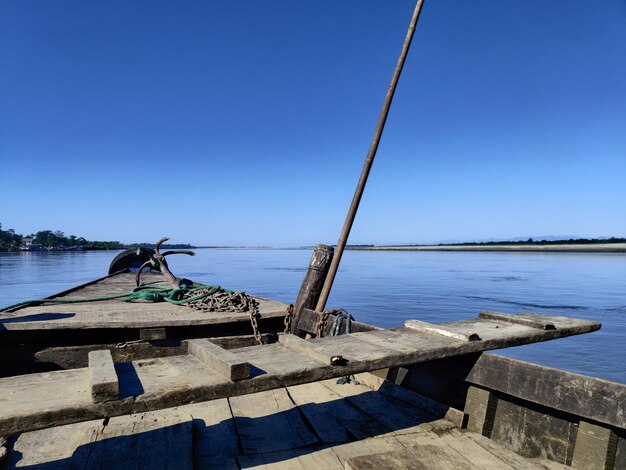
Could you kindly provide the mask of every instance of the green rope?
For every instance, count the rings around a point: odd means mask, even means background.
[[[179,288],[172,288],[157,286],[142,285],[137,287],[129,293],[114,295],[89,298],[82,298],[72,299],[68,298],[29,300],[17,303],[1,309],[0,312],[7,312],[25,307],[55,304],[70,304],[114,300],[118,299],[127,302],[159,302],[166,301],[175,305],[184,305],[210,296],[218,292],[233,292],[216,285],[209,286],[200,284],[198,285],[188,286],[184,285]],[[184,298],[184,295],[201,289],[206,291]]]

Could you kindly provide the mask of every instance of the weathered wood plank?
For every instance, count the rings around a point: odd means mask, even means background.
[[[369,456],[373,454],[385,452],[398,452],[404,449],[403,445],[395,436],[385,436],[383,437],[371,438],[333,446],[332,449],[342,463],[348,468],[347,461],[354,458],[364,456]],[[377,470],[385,467],[378,467]]]
[[[501,392],[551,408],[620,428],[626,428],[626,385],[586,376],[490,354],[482,354],[465,379],[470,383]]]
[[[345,398],[356,407],[382,424],[396,434],[416,432],[415,428],[420,425],[437,419],[438,418],[420,408],[409,406],[404,403],[384,394],[375,392],[368,387],[351,383],[347,384],[337,384],[335,380],[327,380],[321,383],[333,392]]]
[[[317,325],[321,318],[321,314],[313,310],[306,308],[304,308],[301,313],[298,323],[298,328],[301,330],[309,333],[315,335],[317,331]],[[355,321],[351,322],[351,332],[358,332],[378,330],[379,328],[366,324]],[[334,316],[330,316],[323,331],[323,336],[328,336],[330,333],[334,319]]]
[[[140,330],[140,339],[148,341],[157,340],[161,340],[166,339],[166,328],[146,328]]]
[[[301,449],[250,455],[243,455],[238,457],[238,461],[241,469],[253,468],[256,470],[299,470],[316,469],[343,470],[344,466],[330,447],[314,447],[309,449]]]
[[[443,447],[425,444],[404,449],[384,452],[368,455],[353,457],[347,460],[345,466],[346,470],[377,470],[381,469],[396,470],[412,469],[419,470],[442,469],[467,469],[478,470],[478,468],[462,456],[455,452]]]
[[[117,400],[119,397],[119,384],[112,357],[109,350],[101,350],[97,351],[92,351],[88,353],[88,364],[90,379],[91,393],[94,403],[99,403],[112,400]]]
[[[464,433],[451,431],[440,436],[440,439],[451,448],[470,460],[472,464],[483,470],[520,470],[533,469],[537,470],[536,466],[529,464],[522,466],[515,464],[508,459],[501,456],[497,456],[472,440],[467,438]],[[508,451],[512,454],[515,453]]]
[[[200,468],[204,468],[210,462],[233,462],[239,452],[237,431],[228,400],[224,398],[221,399],[177,407],[172,409],[184,414],[189,414],[193,417],[194,451],[194,458]],[[216,468],[220,468],[216,464],[212,464]]]
[[[333,363],[332,359],[337,355],[330,355],[324,352],[318,351],[310,342],[295,335],[281,335],[279,338],[279,342],[287,348],[306,355],[327,365],[331,365]]]
[[[18,436],[7,456],[6,461],[2,462],[0,466],[4,470],[22,468],[52,468],[56,470],[69,470],[75,468],[85,468],[88,462],[90,445],[94,442],[104,425],[102,419],[89,421],[24,433]]]
[[[440,325],[436,325],[423,322],[416,320],[406,320],[404,324],[407,328],[418,331],[437,334],[463,341],[478,341],[482,338],[475,332],[467,333],[459,331]]]
[[[15,442],[4,468],[37,468],[72,469],[79,468],[90,469],[113,468],[122,465],[127,468],[154,468],[158,469],[181,468],[192,468],[191,416],[174,410],[161,410],[163,411],[113,418],[106,424],[101,420],[83,422],[21,434]]]
[[[498,400],[494,393],[488,390],[471,386],[468,390],[465,407],[465,412],[468,416],[468,423],[467,428],[471,431],[490,438],[493,427]]]
[[[354,439],[365,439],[390,432],[391,429],[355,407],[347,400],[319,382],[300,385],[287,388],[292,399],[313,427],[322,443],[329,444],[348,442]]]
[[[406,388],[398,386],[389,381],[376,376],[370,373],[356,374],[357,380],[378,392],[387,395],[408,405],[422,409],[434,417],[446,419],[454,424],[458,427],[462,427],[464,419],[464,412],[450,407],[431,399],[416,393]]]
[[[0,379],[0,435],[26,430],[102,417],[164,408],[200,401],[242,395],[266,390],[395,366],[401,366],[438,358],[451,357],[492,348],[529,343],[595,329],[595,322],[571,321],[570,326],[547,331],[516,325],[503,324],[502,330],[515,329],[516,335],[497,333],[490,340],[461,342],[438,335],[414,333],[407,329],[400,329],[396,333],[403,342],[418,342],[413,352],[404,353],[366,342],[353,335],[313,339],[310,343],[320,352],[341,355],[350,360],[346,366],[329,366],[277,344],[244,348],[232,351],[241,361],[250,363],[251,379],[232,382],[211,370],[192,356],[175,356],[116,364],[120,385],[120,401],[92,404],[86,388],[86,370],[58,371],[54,377],[57,383],[52,384],[51,375],[41,374]]]
[[[285,389],[281,388],[251,395],[230,398],[229,400],[241,443],[242,453],[247,454],[256,454],[293,449],[318,444],[318,439],[309,431],[296,407]]]
[[[551,322],[546,320],[542,315],[532,314],[508,314],[496,312],[486,312],[479,312],[479,318],[490,320],[494,320],[518,324],[534,328],[537,328],[545,330],[555,330],[555,325]]]
[[[515,468],[524,469],[529,468],[529,465],[533,465],[533,462],[523,457],[492,440],[475,432],[462,432],[465,438],[474,442],[496,456],[506,461]]]
[[[188,352],[192,355],[227,379],[232,381],[244,379],[250,377],[250,367],[248,361],[242,361],[234,354],[214,344],[206,339],[187,340]]]
[[[235,322],[249,322],[249,315],[246,311],[242,313],[228,312],[215,312],[207,313],[187,307],[174,305],[166,302],[156,303],[133,302],[129,303],[116,300],[87,303],[48,305],[22,308],[16,311],[0,313],[0,329],[7,330],[74,329],[113,328],[144,328],[176,326],[208,325]],[[107,277],[90,284],[49,298],[65,298],[70,299],[89,298],[130,293],[135,286],[134,273],[123,273]],[[280,302],[254,297],[258,304],[259,318],[277,318],[285,315],[287,305]],[[146,277],[149,284],[161,285],[162,275],[158,273],[149,273]]]
[[[192,419],[190,415],[174,410],[161,410],[163,411],[114,418],[99,432],[96,439],[90,446],[88,460],[85,469],[118,468],[122,463],[125,468],[173,469],[193,469],[192,442]]]
[[[580,469],[613,469],[614,465],[617,448],[617,436],[611,429],[602,427],[586,421],[581,421],[578,430],[575,447],[572,460],[572,467]]]

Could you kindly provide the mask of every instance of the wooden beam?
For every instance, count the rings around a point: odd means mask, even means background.
[[[531,343],[595,330],[596,322],[569,319],[562,329],[557,322],[557,330],[545,331],[517,325],[495,325],[493,336],[485,341],[459,342],[440,335],[403,329],[396,332],[382,331],[397,336],[398,342],[389,341],[390,349],[364,340],[355,334],[315,339],[309,342],[315,350],[328,356],[341,355],[350,361],[344,366],[338,367],[322,363],[281,344],[272,344],[244,348],[228,353],[236,355],[239,363],[249,362],[250,366],[250,379],[233,382],[199,360],[192,360],[186,355],[143,360],[116,364],[120,387],[120,400],[93,403],[90,396],[89,371],[85,369],[74,369],[0,379],[0,435],[4,435],[86,420],[178,406],[183,404],[248,394],[255,392],[391,367],[398,367],[439,358],[452,357],[484,350]],[[470,320],[467,327],[462,327],[463,322],[453,322],[461,331],[468,330],[476,321]],[[357,335],[379,335],[380,330]],[[413,345],[412,350],[394,344]]]
[[[477,341],[481,340],[480,336],[474,332],[470,333],[460,332],[442,325],[437,325],[419,321],[417,320],[406,320],[404,324],[407,328],[418,331],[421,331],[429,333],[433,333],[455,339],[468,342],[471,341]]]
[[[555,330],[555,324],[545,320],[545,317],[535,314],[508,314],[496,312],[486,312],[479,312],[479,318],[513,323],[535,328],[546,330]]]
[[[626,385],[564,371],[490,354],[483,354],[478,360],[465,379],[468,382],[557,410],[620,428],[626,428]]]
[[[601,469],[612,470],[614,467],[618,439],[616,434],[610,429],[593,424],[585,421],[580,421],[572,461],[572,467],[580,469]]]
[[[294,309],[291,332],[301,337],[305,336],[307,331],[299,327],[301,316],[304,309],[314,308],[320,295],[334,252],[334,248],[327,245],[317,245],[313,253],[305,276],[302,283],[298,296],[294,305]]]
[[[281,335],[279,339],[280,343],[284,345],[287,348],[302,353],[327,365],[331,365],[335,356],[316,350],[314,346],[310,342],[295,335]]]
[[[166,339],[166,328],[146,328],[144,329],[140,329],[140,339],[148,341],[157,340],[161,340]]]
[[[297,328],[307,333],[315,335],[317,330],[317,324],[319,323],[322,314],[313,310],[305,308],[301,313],[298,321]],[[351,326],[351,332],[362,332],[378,330],[379,328],[370,325],[355,321],[352,321]],[[323,331],[323,336],[330,334],[335,316],[329,316],[325,327]]]
[[[246,361],[242,361],[235,355],[231,352],[220,347],[212,343],[207,339],[194,339],[187,341],[188,347],[188,353],[192,355],[218,373],[229,380],[234,381],[244,379],[250,377],[250,364]]]
[[[89,373],[92,399],[94,404],[119,399],[119,384],[113,360],[109,350],[90,351],[88,357]]]
[[[464,412],[468,417],[468,430],[475,432],[490,438],[493,427],[498,400],[494,393],[488,390],[472,386],[468,390]]]

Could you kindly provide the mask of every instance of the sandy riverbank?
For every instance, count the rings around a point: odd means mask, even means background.
[[[589,252],[626,253],[626,243],[611,243],[607,244],[571,244],[549,245],[472,245],[468,246],[454,245],[433,245],[411,246],[376,246],[350,247],[351,250],[369,250],[392,251],[479,251],[483,252],[488,251],[533,252],[578,252],[582,253]]]

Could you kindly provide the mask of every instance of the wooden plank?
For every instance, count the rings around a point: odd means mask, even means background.
[[[365,439],[390,432],[391,429],[355,407],[347,400],[319,382],[299,385],[288,388],[289,395],[312,426],[322,443],[329,444],[343,443],[356,439]]]
[[[91,445],[96,439],[98,434],[104,426],[102,418],[98,420],[90,421],[24,433],[18,436],[7,456],[6,460],[0,465],[3,469],[28,468],[54,468],[54,470],[68,470],[76,468],[85,468],[87,464]]]
[[[385,394],[378,393],[363,385],[347,384],[337,384],[335,380],[327,380],[321,383],[332,391],[337,394],[345,398],[356,407],[382,424],[396,434],[416,432],[416,427],[423,424],[437,419],[437,417],[417,407],[412,407]]]
[[[551,322],[546,320],[543,316],[535,314],[515,314],[515,315],[496,312],[486,312],[479,312],[479,318],[490,320],[494,320],[518,324],[534,328],[537,328],[545,330],[553,330],[557,327]]]
[[[281,335],[279,338],[279,342],[287,348],[304,354],[327,365],[333,365],[333,358],[340,357],[335,355],[325,353],[317,350],[310,342],[295,335]]]
[[[482,436],[469,436],[474,433],[466,433],[456,429],[452,429],[439,435],[432,433],[422,433],[398,436],[397,439],[407,448],[399,450],[349,459],[346,464],[346,468],[357,470],[372,470],[381,468],[396,469],[414,468],[419,469],[442,468],[452,468],[498,470],[514,469],[525,470],[534,470],[545,469],[540,465],[529,461],[493,442],[486,446],[477,440]]]
[[[209,325],[236,322],[249,322],[249,312],[205,312],[182,306],[178,306],[164,302],[156,304],[152,303],[127,303],[110,301],[87,304],[69,304],[49,306],[28,307],[12,313],[0,313],[0,327],[5,330],[79,329],[108,328],[140,328]],[[260,319],[284,317],[287,305],[272,301],[257,299]]]
[[[173,469],[193,469],[192,442],[192,433],[193,429],[191,416],[176,410],[164,410],[143,414],[112,418],[99,434],[89,449],[87,465],[83,468],[87,469],[118,468],[122,463],[125,468]]]
[[[171,409],[182,413],[191,415],[193,419],[194,439],[193,448],[195,460],[200,468],[204,468],[211,463],[211,467],[220,468],[215,462],[222,462],[226,465],[233,462],[239,452],[237,431],[228,400],[224,398],[221,399],[181,406]]]
[[[140,330],[140,339],[148,341],[157,340],[161,340],[166,339],[166,328],[146,328]]]
[[[373,454],[385,452],[398,452],[404,449],[403,445],[395,436],[385,436],[383,437],[371,438],[333,446],[332,449],[342,463],[348,468],[347,461],[354,458],[362,456],[369,456]],[[378,470],[386,467],[379,467],[375,470]]]
[[[527,459],[508,449],[502,445],[486,437],[474,432],[464,431],[463,433],[465,438],[474,442],[496,456],[506,461],[515,468],[524,469],[529,468],[529,465],[533,465],[532,461]]]
[[[49,305],[23,308],[13,312],[0,312],[0,329],[9,330],[72,329],[107,328],[141,328],[201,325],[249,321],[249,313],[221,312],[208,313],[181,306],[177,306],[166,302],[156,303],[148,303],[138,302],[128,303],[116,300],[87,303]],[[123,273],[109,276],[49,297],[73,299],[86,298],[125,294],[131,292],[135,286],[134,273]],[[262,298],[254,297],[258,304],[260,318],[277,318],[285,315],[287,304]],[[141,277],[150,285],[166,285],[161,282],[164,277],[159,273],[147,273]]]
[[[250,367],[248,361],[242,361],[234,354],[214,344],[206,339],[187,340],[188,352],[215,371],[229,380],[233,381],[248,378],[250,375]]]
[[[229,400],[240,439],[242,452],[246,454],[255,454],[280,451],[315,445],[319,443],[317,437],[310,432],[293,402],[285,389],[281,388],[251,395],[230,398]]]
[[[480,337],[476,332],[466,333],[459,331],[440,325],[436,325],[423,322],[416,320],[406,320],[404,324],[406,327],[418,331],[437,334],[463,341],[478,341],[482,339]]]
[[[626,428],[626,385],[564,371],[490,354],[483,354],[465,378],[467,382],[501,392],[551,408],[620,428]]]
[[[192,356],[175,356],[115,364],[120,385],[120,400],[95,404],[91,403],[87,369],[81,369],[0,379],[0,435],[41,428],[54,424],[63,424],[102,417],[165,408],[193,402],[229,397],[395,366],[401,366],[434,359],[457,356],[492,348],[530,343],[595,329],[597,322],[570,321],[569,326],[547,331],[516,325],[503,324],[502,330],[515,329],[515,334],[493,333],[491,340],[462,342],[438,335],[412,332],[408,329],[401,329],[395,332],[403,341],[418,343],[414,352],[404,353],[369,343],[353,335],[339,337],[317,338],[311,341],[317,351],[344,356],[350,360],[346,366],[328,366],[278,344],[250,347],[232,351],[242,362],[250,362],[250,379],[235,382],[225,379]],[[497,323],[484,320],[477,321],[487,323]]]
[[[498,402],[498,398],[491,391],[484,389],[471,386],[468,390],[465,407],[465,414],[469,415],[467,428],[472,431],[487,437],[491,436]]]
[[[101,350],[97,351],[90,351],[88,354],[88,365],[90,377],[91,395],[94,403],[100,403],[112,400],[117,400],[119,397],[119,384],[112,357],[109,350]]]
[[[432,469],[439,469],[443,468],[452,469],[460,468],[478,470],[480,467],[473,465],[465,458],[457,453],[453,453],[448,449],[431,445],[422,445],[409,448],[402,452],[378,454],[349,461],[346,466],[347,470],[353,470],[378,469],[382,468],[399,470],[409,468]]]
[[[617,450],[617,436],[613,430],[585,421],[581,421],[579,425],[572,461],[572,467],[580,469],[613,469]]]
[[[332,357],[339,356],[346,361],[338,365],[347,366],[352,362],[366,361],[371,363],[382,360],[394,355],[400,355],[396,351],[364,341],[352,335],[344,335],[332,337],[316,338],[306,341],[297,342],[293,339],[289,347],[310,356],[324,362],[329,365]],[[291,339],[286,335],[283,340],[289,341]]]
[[[379,393],[385,394],[410,406],[419,408],[439,419],[446,419],[458,427],[462,428],[465,415],[463,411],[452,408],[443,404],[386,380],[369,373],[356,374],[356,379]]]
[[[317,325],[321,318],[321,313],[315,311],[310,309],[304,308],[298,321],[298,328],[311,334],[316,334],[317,330]],[[355,321],[351,322],[351,331],[356,332],[371,331],[379,329],[379,328],[366,324]],[[334,316],[329,316],[326,326],[323,331],[323,336],[329,336],[334,320]]]
[[[238,457],[239,466],[243,469],[253,468],[256,470],[297,470],[316,469],[343,470],[344,466],[330,447],[314,447],[309,449],[302,449],[250,455],[243,455]]]
[[[498,456],[479,445],[474,441],[468,438],[460,430],[455,430],[440,436],[440,439],[451,448],[467,458],[475,465],[481,469],[486,470],[528,470],[533,469],[538,470],[538,467],[529,463],[523,466],[512,462],[507,458],[503,456]],[[514,454],[511,450],[507,452]]]
[[[34,467],[61,469],[73,469],[78,468],[89,469],[112,468],[122,465],[127,468],[153,468],[158,469],[181,468],[192,468],[191,416],[174,410],[163,410],[158,412],[152,412],[115,418],[106,423],[101,420],[84,422],[21,434],[14,444],[4,468]]]

